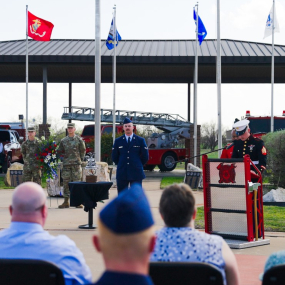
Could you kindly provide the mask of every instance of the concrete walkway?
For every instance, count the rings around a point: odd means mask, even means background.
[[[53,235],[64,234],[73,239],[84,255],[87,263],[91,269],[94,281],[98,279],[104,270],[104,264],[101,256],[94,248],[92,242],[92,236],[98,230],[86,230],[78,229],[79,225],[87,224],[88,220],[88,214],[81,209],[72,208],[66,209],[57,209],[58,205],[62,203],[63,198],[48,198],[48,202],[49,213],[45,228]],[[267,233],[265,237],[270,239],[271,244],[253,248],[238,250],[233,250],[237,258],[242,281],[241,285],[260,285],[261,283],[258,279],[258,275],[262,272],[266,259],[272,252],[284,249],[285,233]],[[160,187],[161,176],[164,176],[164,173],[153,172],[147,173],[147,177],[143,182],[143,186],[149,199],[157,230],[165,225],[160,216],[158,209],[159,202],[162,191]],[[10,219],[8,208],[11,202],[13,190],[0,190],[0,230],[9,227]],[[194,191],[197,206],[203,205],[203,195],[202,191]],[[98,214],[105,204],[98,202],[98,206],[94,212],[94,221],[97,221]],[[117,196],[117,192],[116,188],[111,188],[109,197],[112,198]],[[175,171],[175,176],[183,176],[184,171]],[[166,176],[170,176],[168,172]]]

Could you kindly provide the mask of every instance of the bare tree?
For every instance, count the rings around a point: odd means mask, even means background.
[[[216,123],[212,122],[204,124],[201,127],[201,143],[204,149],[205,148],[210,149],[212,152],[218,144],[218,132],[217,128]],[[222,135],[223,143],[224,145],[226,142],[226,138],[225,131],[223,131],[223,137]]]

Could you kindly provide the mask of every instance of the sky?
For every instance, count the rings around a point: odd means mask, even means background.
[[[192,15],[193,7],[197,1],[186,0],[178,0],[174,1],[166,0],[101,0],[101,39],[106,39],[110,26],[114,3],[117,8],[117,27],[123,39],[195,39],[195,26]],[[25,39],[25,13],[27,4],[31,13],[55,24],[51,39],[95,39],[95,0],[51,0],[47,1],[23,0],[3,1],[1,6],[0,17],[0,41]],[[116,109],[178,114],[187,119],[187,84],[117,84]],[[272,5],[272,0],[242,0],[236,1],[220,0],[221,14],[221,39],[228,39],[266,43],[271,43],[271,37],[263,39],[266,20]],[[251,114],[255,116],[271,116],[271,84],[222,84],[222,126],[229,130],[235,118],[240,118],[245,115],[246,110],[250,110]],[[24,83],[0,83],[0,122],[17,121],[19,114],[26,114],[26,92]],[[198,91],[197,112],[198,124],[217,123],[217,84],[198,84]],[[63,107],[68,107],[68,84],[48,83],[47,92],[47,115],[59,121],[63,112]],[[216,39],[216,30],[217,12],[215,0],[199,0],[199,14],[208,32],[206,39]],[[73,84],[73,106],[94,107],[95,103],[95,84]],[[42,84],[29,83],[29,119],[42,118],[42,97],[43,89]],[[275,44],[285,45],[285,16],[285,0],[276,1],[277,17],[281,32],[275,34]],[[282,84],[276,84],[274,88],[274,115],[281,116],[285,107],[284,88]],[[113,105],[113,84],[101,84],[101,108],[112,109]],[[78,122],[80,128],[89,122]],[[193,83],[191,93],[193,95]]]

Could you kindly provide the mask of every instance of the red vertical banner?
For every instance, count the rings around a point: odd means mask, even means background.
[[[47,21],[36,16],[29,12],[28,13],[28,36],[37,41],[50,41],[51,34],[54,26],[51,22]]]

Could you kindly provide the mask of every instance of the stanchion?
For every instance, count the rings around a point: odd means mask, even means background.
[[[254,209],[255,225],[255,240],[258,241],[258,226],[257,211],[257,189],[254,189]]]

